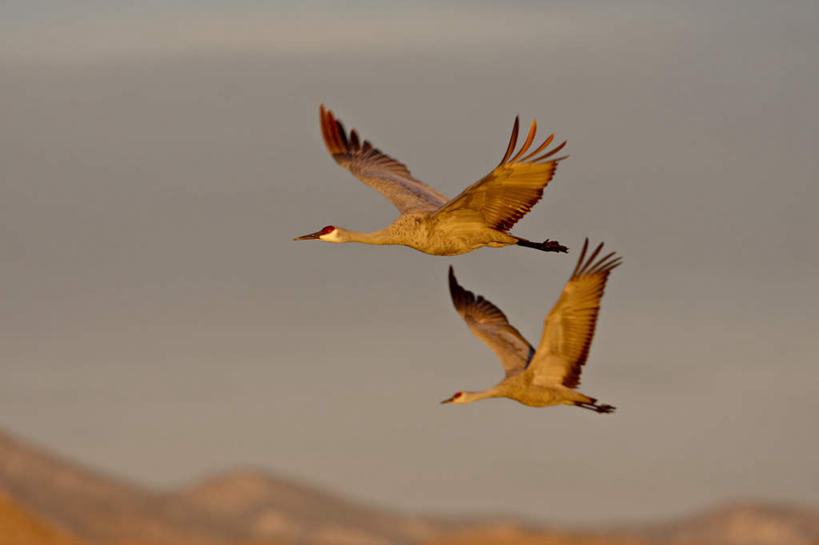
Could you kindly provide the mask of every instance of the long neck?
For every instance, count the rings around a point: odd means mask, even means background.
[[[463,394],[463,403],[469,403],[480,400],[497,397],[503,397],[504,395],[500,383],[486,390],[480,391],[465,391]]]
[[[374,245],[402,244],[402,242],[398,240],[388,227],[377,231],[369,232],[357,232],[344,229],[339,229],[341,238],[343,242],[356,242]]]

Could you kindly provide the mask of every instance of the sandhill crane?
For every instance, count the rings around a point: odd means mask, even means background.
[[[293,240],[316,239],[334,243],[355,242],[380,245],[391,244],[404,245],[432,255],[459,255],[484,246],[497,247],[517,245],[555,252],[566,252],[567,248],[556,241],[533,242],[507,233],[540,199],[544,188],[552,178],[559,162],[568,156],[552,158],[566,143],[544,152],[555,136],[551,134],[539,147],[526,155],[535,137],[536,125],[534,120],[522,148],[514,155],[520,122],[516,117],[508,147],[500,164],[487,175],[450,200],[436,190],[413,178],[406,166],[373,147],[366,139],[361,144],[356,130],[352,130],[348,136],[342,124],[322,105],[320,109],[321,128],[325,144],[335,160],[366,184],[381,193],[397,207],[402,214],[385,229],[366,233],[356,232],[330,225],[317,232],[299,237]]]
[[[601,413],[612,413],[616,407],[597,403],[596,399],[573,390],[579,385],[581,369],[587,359],[608,274],[622,262],[613,252],[594,262],[603,246],[601,242],[584,263],[588,242],[587,238],[576,266],[559,299],[547,317],[539,347],[535,350],[509,321],[500,309],[481,296],[477,296],[459,285],[450,266],[449,273],[449,287],[454,306],[474,334],[486,344],[500,359],[505,371],[505,378],[495,386],[480,392],[460,391],[441,403],[468,403],[486,398],[507,397],[526,405],[538,407],[566,404],[581,407]]]

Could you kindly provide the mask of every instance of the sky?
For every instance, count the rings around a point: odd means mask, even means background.
[[[813,2],[625,3],[519,2],[500,10],[491,4],[280,2],[84,2],[9,2],[0,3],[0,397],[0,427],[91,466],[161,490],[187,484],[217,471],[250,466],[309,482],[372,504],[422,513],[503,513],[574,524],[670,517],[741,497],[819,505],[819,436],[812,431],[819,412],[817,202],[819,8]],[[397,215],[390,203],[335,164],[324,148],[317,122],[319,103],[449,197],[492,170],[504,153],[515,114],[568,142],[566,159],[540,202],[512,231],[529,239],[555,238],[572,248],[568,257],[520,248],[484,249],[459,257],[428,256],[407,248],[291,241],[330,223],[361,231],[382,228]],[[445,280],[451,264],[463,286],[492,300],[534,345],[587,236],[623,256],[623,265],[611,275],[580,391],[619,408],[609,417],[570,407],[535,409],[502,399],[455,407],[438,403],[458,390],[487,388],[501,378],[501,365],[453,311]]]

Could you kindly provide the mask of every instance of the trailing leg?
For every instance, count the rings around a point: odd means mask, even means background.
[[[574,402],[574,405],[582,408],[594,411],[601,414],[607,414],[612,413],[617,409],[614,406],[606,404],[597,404],[596,400],[591,402]]]
[[[550,252],[568,253],[568,248],[557,241],[547,239],[542,242],[533,242],[522,238],[518,238],[517,245],[536,249],[543,251]]]

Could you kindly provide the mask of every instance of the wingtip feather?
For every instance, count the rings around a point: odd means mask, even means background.
[[[448,277],[449,283],[449,289],[451,298],[453,305],[460,315],[464,307],[474,300],[474,294],[461,286],[458,282],[455,276],[453,267],[450,264]]]
[[[448,278],[450,293],[452,296],[454,301],[456,293],[462,288],[458,283],[456,278],[454,274],[454,269],[452,265],[449,266]]]
[[[578,274],[578,276],[582,276],[589,273],[588,272],[595,259],[602,249],[605,243],[602,242],[598,244],[598,245],[588,258]]]
[[[528,135],[524,143],[518,153],[507,162],[514,163],[522,155],[528,150],[532,143],[534,139],[536,132],[537,127],[536,120],[532,120],[532,121]]]
[[[336,119],[335,124],[336,128],[335,133],[339,145],[341,149],[345,151],[349,150],[348,140],[345,128],[341,121]]]
[[[510,140],[507,149],[503,158],[500,162],[498,166],[505,164],[513,152],[516,145],[519,129],[519,116],[516,115]]]
[[[584,261],[585,256],[588,248],[589,241],[588,237],[586,237],[575,268],[570,278],[574,278],[577,277],[579,271]]]
[[[520,162],[530,162],[532,157],[533,157],[540,153],[550,145],[554,138],[554,134],[551,134],[538,146],[539,147],[521,159],[520,158]]]
[[[571,280],[584,276],[604,273],[608,273],[622,263],[622,257],[616,255],[615,251],[609,253],[599,258],[597,257],[600,253],[604,246],[603,242],[599,243],[592,253],[586,258],[586,253],[588,249],[589,240],[586,238],[575,268],[571,276]]]
[[[564,141],[551,150],[540,156],[536,158],[531,160],[530,162],[541,162],[545,160],[554,155],[566,146],[567,142],[568,141]],[[564,159],[566,157],[562,157],[558,160]],[[557,161],[556,159],[552,161]]]

